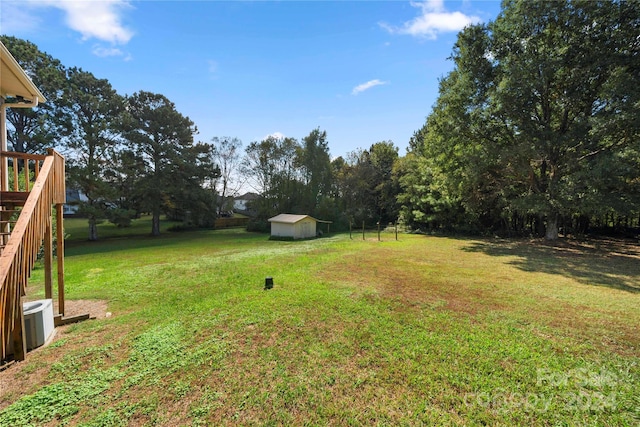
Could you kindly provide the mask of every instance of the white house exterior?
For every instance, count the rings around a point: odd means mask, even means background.
[[[249,192],[242,195],[234,198],[234,210],[239,211],[247,211],[248,209],[247,203],[254,200],[258,199],[260,197],[258,194]]]
[[[274,217],[273,217],[268,220],[271,224],[271,237],[280,237],[298,239],[311,238],[316,237],[316,227],[318,220],[308,215],[280,214]]]

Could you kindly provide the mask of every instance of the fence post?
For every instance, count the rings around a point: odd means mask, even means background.
[[[363,220],[362,225],[362,239],[365,240],[365,223]]]
[[[378,220],[377,225],[378,242],[379,240],[380,242],[380,223]]]

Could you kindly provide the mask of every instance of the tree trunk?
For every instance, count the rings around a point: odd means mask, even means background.
[[[97,241],[98,239],[98,233],[97,229],[96,218],[92,216],[88,218],[89,226],[89,241]]]
[[[159,236],[160,234],[160,215],[158,212],[154,212],[152,216],[152,235],[155,236]]]
[[[558,214],[552,214],[547,217],[545,236],[545,240],[558,240]]]

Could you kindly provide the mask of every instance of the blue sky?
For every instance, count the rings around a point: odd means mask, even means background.
[[[178,111],[192,119],[200,131],[195,140],[206,142],[215,136],[239,137],[245,145],[273,134],[301,139],[316,127],[327,131],[331,155],[336,157],[383,140],[393,140],[402,155],[413,132],[422,126],[437,97],[438,82],[454,65],[448,60],[458,31],[470,22],[486,22],[495,19],[501,7],[498,1],[304,1],[178,1],[0,0],[0,32],[29,40],[67,66],[76,66],[108,80],[121,95],[143,90],[163,94],[176,104]]]

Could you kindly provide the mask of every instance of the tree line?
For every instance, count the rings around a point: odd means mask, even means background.
[[[233,208],[228,204],[240,189],[252,190],[261,195],[250,208],[256,214],[251,226],[257,230],[266,229],[269,217],[282,212],[307,213],[345,225],[351,220],[380,219],[393,222],[397,216],[393,193],[384,190],[398,149],[389,142],[374,144],[370,151],[354,153],[347,162],[341,158],[331,160],[326,130],[314,129],[302,139],[268,137],[261,141],[253,141],[243,150],[242,141],[234,137],[213,137],[207,142],[196,142],[197,128],[191,120],[177,111],[175,104],[162,94],[140,91],[130,95],[119,95],[107,80],[95,77],[92,73],[76,67],[67,67],[29,41],[2,35],[2,41],[49,101],[31,109],[7,109],[9,149],[20,152],[40,153],[50,146],[60,150],[67,159],[67,186],[82,194],[78,214],[88,219],[88,238],[98,240],[98,224],[106,219],[120,226],[127,226],[131,220],[144,213],[152,214],[152,235],[160,234],[160,215],[204,227],[212,227],[216,217]],[[366,168],[368,176],[355,176]]]
[[[640,214],[640,1],[530,1],[510,0],[503,3],[501,12],[495,21],[467,27],[460,32],[451,57],[455,68],[440,81],[439,97],[423,128],[416,132],[411,143],[413,173],[421,177],[411,185],[430,182],[425,191],[409,200],[416,208],[410,220],[434,224],[449,222],[484,229],[495,229],[513,233],[530,233],[556,239],[559,231],[583,232],[596,225],[639,225]]]
[[[1,39],[50,101],[33,110],[8,108],[9,142],[15,151],[36,152],[51,146],[62,149],[68,160],[69,184],[87,195],[80,211],[89,219],[90,239],[98,238],[96,224],[105,217],[121,226],[142,213],[153,214],[153,234],[159,233],[160,214],[209,227],[215,218],[231,208],[225,203],[243,187],[261,195],[253,203],[252,229],[267,229],[269,217],[282,212],[307,214],[334,222],[337,229],[364,222],[368,224],[400,222],[413,229],[427,231],[453,231],[558,237],[558,233],[585,233],[595,227],[640,228],[640,5],[639,1],[506,1],[495,21],[466,27],[459,34],[451,56],[454,68],[439,81],[439,95],[423,127],[414,132],[405,155],[400,155],[393,141],[381,141],[333,159],[330,153],[327,132],[318,128],[300,139],[270,136],[245,146],[236,137],[213,137],[207,142],[195,142],[196,126],[163,95],[141,91],[129,96],[118,95],[108,82],[78,68],[68,68],[27,41],[5,36]]]

